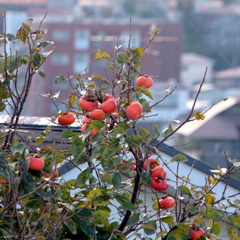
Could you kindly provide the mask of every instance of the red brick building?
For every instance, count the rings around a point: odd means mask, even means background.
[[[44,28],[48,28],[46,39],[54,41],[56,48],[54,52],[44,64],[43,69],[47,73],[47,78],[36,80],[33,84],[34,89],[31,94],[31,102],[29,102],[27,109],[32,115],[41,116],[51,116],[56,112],[49,100],[37,97],[41,93],[46,93],[45,89],[52,89],[54,86],[54,81],[55,77],[61,74],[67,76],[68,74],[73,76],[77,73],[81,73],[88,66],[87,76],[94,74],[106,77],[107,59],[97,60],[92,59],[97,50],[100,49],[109,53],[113,57],[118,53],[114,47],[113,42],[123,45],[119,51],[123,51],[127,48],[130,34],[130,26],[129,21],[123,22],[108,22],[110,23],[92,22],[87,23],[79,22],[46,22]],[[158,22],[154,23],[154,25],[162,31],[146,50],[143,58],[141,70],[142,73],[152,75],[161,75],[156,81],[166,81],[173,79],[179,82],[180,62],[182,27],[180,23]],[[148,34],[153,23],[144,21],[136,24],[132,22],[131,29],[131,48],[140,47],[144,47],[147,43],[149,39]],[[61,91],[60,98],[65,102],[68,95],[71,91],[63,82],[59,86]],[[36,103],[41,105],[36,109]],[[112,77],[110,70],[108,76]]]

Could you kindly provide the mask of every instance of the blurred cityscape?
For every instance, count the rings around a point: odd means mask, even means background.
[[[47,11],[43,27],[48,29],[46,40],[54,41],[56,49],[43,66],[43,70],[47,75],[46,79],[35,79],[28,103],[24,110],[24,116],[52,116],[56,114],[56,109],[49,99],[43,98],[38,95],[51,91],[61,91],[60,97],[65,103],[71,91],[64,82],[55,88],[53,79],[60,74],[73,76],[88,67],[87,75],[95,74],[106,77],[107,60],[92,60],[98,48],[114,56],[115,52],[113,42],[122,45],[122,51],[128,47],[129,36],[131,31],[132,37],[131,48],[144,47],[149,40],[148,33],[152,33],[156,27],[162,31],[151,45],[146,49],[141,68],[142,74],[157,75],[161,76],[155,79],[154,86],[151,90],[156,100],[166,95],[166,89],[177,87],[174,93],[156,107],[152,113],[153,117],[141,124],[149,129],[149,122],[158,124],[161,129],[166,128],[170,120],[183,119],[187,116],[207,68],[206,83],[203,88],[196,106],[197,111],[203,111],[223,97],[230,100],[221,102],[212,108],[204,121],[195,121],[183,128],[173,140],[175,144],[183,144],[191,139],[191,144],[180,147],[192,155],[211,165],[222,165],[226,164],[223,151],[227,150],[227,155],[233,158],[239,158],[240,150],[240,106],[239,102],[240,80],[240,0],[107,0],[0,0],[0,8],[1,12],[5,10],[7,17],[7,33],[15,33],[18,27],[29,17],[33,17],[38,25]],[[4,24],[0,24],[1,32]],[[173,127],[178,126],[172,122]],[[198,150],[192,153],[192,149]]]

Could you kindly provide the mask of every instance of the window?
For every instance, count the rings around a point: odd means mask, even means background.
[[[104,31],[99,31],[97,34],[97,35],[91,37],[91,41],[92,41],[94,47],[102,47],[105,43],[107,35],[106,34]]]
[[[56,53],[51,56],[51,61],[52,65],[59,65],[64,66],[69,64],[70,62],[70,58],[68,54],[60,53]]]
[[[133,48],[139,47],[141,44],[141,32],[136,30],[131,32],[131,38],[130,47]],[[122,31],[120,37],[120,41],[124,48],[127,48],[128,46],[129,41],[130,37],[130,31]]]
[[[68,41],[70,38],[70,34],[68,30],[57,29],[53,31],[52,34],[52,39],[56,41]]]
[[[80,30],[76,30],[74,34],[74,45],[75,49],[79,50],[83,50],[88,49],[90,44],[89,45],[90,41],[90,31],[86,29],[78,29]]]
[[[74,65],[73,67],[74,73],[79,73],[83,72],[86,67],[89,67],[89,61],[90,59],[89,54],[85,53],[79,53],[74,56],[74,62],[73,60]]]

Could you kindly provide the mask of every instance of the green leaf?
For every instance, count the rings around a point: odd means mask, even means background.
[[[64,186],[69,190],[75,190],[77,187],[76,179],[71,179],[69,180],[62,185]]]
[[[161,219],[160,220],[165,223],[170,224],[172,225],[174,222],[174,218],[171,216],[163,216],[159,218]]]
[[[153,129],[155,136],[159,136],[160,135],[160,131],[158,125],[159,124],[154,124],[153,127]]]
[[[133,61],[134,65],[135,64],[139,63],[140,59],[142,58],[144,54],[144,50],[142,48],[138,47],[139,48],[135,48],[132,53],[133,57],[132,55]]]
[[[237,228],[240,228],[240,216],[238,215],[230,215],[229,214],[228,219],[233,226]]]
[[[130,135],[132,136],[128,136],[125,140],[126,143],[131,147],[135,149],[137,149],[139,147],[143,140],[140,136],[136,135]]]
[[[77,227],[75,221],[71,218],[68,219],[63,222],[65,224],[72,234],[75,234],[73,235],[77,234]]]
[[[25,144],[24,143],[20,143],[16,146],[13,146],[10,148],[13,154],[17,153],[21,153],[22,154],[25,149]]]
[[[211,219],[214,213],[213,207],[211,205],[207,205],[204,215],[205,218],[210,219]]]
[[[78,210],[80,209],[75,209],[75,213],[76,212],[79,211],[78,213],[76,214],[78,217],[85,218],[90,218],[92,215],[92,211],[90,209],[86,208],[82,208],[82,210],[80,211]]]
[[[151,180],[151,177],[146,173],[148,172],[144,172],[141,174],[141,178],[142,182],[146,185],[150,185],[149,184]]]
[[[138,134],[144,141],[149,142],[153,139],[152,138],[151,134],[147,129],[143,128],[138,128],[137,131]]]
[[[117,127],[117,129],[119,132],[120,133],[123,135],[125,135],[129,127],[128,127],[127,123],[123,122],[118,122]]]
[[[174,131],[171,125],[172,124],[168,124],[168,128],[164,129],[162,133],[162,137],[166,137]]]
[[[179,186],[176,188],[182,193],[187,195],[192,196],[192,194],[188,187],[187,187],[183,185]]]
[[[92,74],[91,78],[92,80],[96,79],[100,81],[105,83],[109,83],[109,81],[105,78],[98,76],[97,76],[93,74]],[[102,90],[103,90],[103,89],[102,88]]]
[[[46,78],[46,73],[41,70],[38,70],[36,71],[39,76],[43,78]]]
[[[148,112],[150,108],[150,107],[149,103],[146,99],[142,98],[139,100],[143,108],[143,112]]]
[[[0,101],[0,112],[3,112],[5,110],[6,106],[6,104],[4,102]]]
[[[104,151],[102,153],[102,157],[109,158],[115,155],[116,152],[118,148],[118,145],[116,145],[108,144],[104,149]]]
[[[134,225],[138,223],[140,219],[141,213],[134,213],[129,219],[127,223],[127,227],[128,226]]]
[[[70,130],[63,130],[61,134],[61,137],[66,138],[70,138],[74,136],[78,135],[78,133],[76,133]]]
[[[3,99],[9,98],[10,97],[10,93],[9,92],[4,86],[0,86],[0,97],[1,101]]]
[[[152,220],[150,221],[144,225],[143,226],[144,231],[147,235],[151,235],[155,233],[157,229],[157,225],[155,220]]]
[[[112,57],[108,54],[109,53],[103,52],[99,49],[98,49],[93,58],[94,59],[95,59],[110,58]]]
[[[0,73],[4,72],[4,71],[8,70],[11,64],[16,58],[16,57],[15,55],[11,55],[7,57],[0,61]]]
[[[98,223],[102,223],[106,221],[107,221],[107,220],[109,216],[110,215],[108,211],[100,210],[99,210],[95,212],[93,216],[94,220]]]
[[[41,54],[37,52],[35,53],[34,53],[32,61],[32,66],[33,68],[37,68],[40,67],[41,63],[42,64],[43,59]]]
[[[37,209],[43,205],[43,202],[40,197],[36,198],[29,198],[27,203],[25,205],[24,203],[24,208],[29,209]]]
[[[115,189],[120,189],[122,180],[122,177],[120,173],[118,172],[116,172],[113,174],[112,183]]]
[[[90,124],[90,126],[94,129],[101,129],[104,125],[104,123],[102,121],[98,120],[92,120]]]
[[[178,154],[176,155],[172,158],[170,162],[182,162],[183,163],[187,161],[188,160],[186,156],[181,154]]]
[[[147,89],[147,88],[143,86],[141,87],[135,87],[136,90],[141,92],[151,99],[153,99],[152,93],[148,90]]]
[[[238,235],[238,234],[234,229],[234,228],[229,225],[227,225],[227,230],[229,238],[229,240],[239,240]]]
[[[36,45],[37,48],[43,48],[53,44],[55,43],[52,41],[43,41],[45,42],[41,42]]]
[[[16,69],[17,69],[23,64],[27,64],[29,60],[29,56],[25,55],[21,55],[23,56],[18,56],[16,59],[12,61],[9,67],[9,72],[11,73]]]
[[[220,224],[217,223],[213,225],[210,231],[210,233],[212,233],[216,235],[217,236],[221,233],[222,227]]]
[[[16,35],[10,34],[6,34],[7,37],[10,42],[15,43],[17,40],[18,39],[14,36]]]
[[[135,208],[134,206],[126,196],[120,194],[116,194],[115,197],[116,199],[121,205],[125,210],[129,210],[135,212]]]
[[[125,53],[121,52],[120,51],[117,55],[117,62],[121,64],[122,64],[126,61],[128,61],[128,57]]]
[[[223,220],[225,213],[221,211],[214,211],[212,218],[215,222],[221,222]]]
[[[67,79],[64,75],[61,75],[57,76],[54,80],[54,84],[57,85],[58,83],[62,81],[66,81]]]
[[[71,152],[74,157],[78,156],[83,150],[84,149],[84,145],[82,141],[82,139],[78,138],[76,138],[72,143],[70,147]]]
[[[92,223],[85,219],[83,219],[77,216],[75,216],[76,222],[77,220],[78,225],[86,235],[88,235],[93,236],[95,233],[94,227]]]
[[[76,180],[77,185],[80,187],[84,186],[89,179],[92,172],[92,168],[91,167],[87,167],[89,168],[84,169],[78,176]]]

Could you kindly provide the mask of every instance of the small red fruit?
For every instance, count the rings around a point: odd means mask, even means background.
[[[59,172],[55,169],[54,169],[52,174],[44,173],[42,174],[47,178],[51,178],[49,177],[56,178],[59,176]]]
[[[42,158],[30,157],[25,160],[29,161],[29,168],[28,168],[29,170],[40,171],[44,168],[44,160]]]
[[[103,120],[105,119],[104,112],[100,109],[96,109],[88,113],[89,116],[91,120]]]
[[[142,105],[141,104],[137,102],[134,102],[132,103],[127,107],[126,112],[126,116],[127,114],[128,119],[134,120],[138,119],[141,115],[143,111]]]
[[[134,170],[136,170],[136,165],[132,163],[131,165],[131,169]]]
[[[142,76],[140,77],[136,80],[136,86],[145,86],[146,88],[150,88],[153,84],[153,79],[149,77]]]
[[[165,197],[167,198],[163,198],[159,200],[159,207],[162,209],[167,209],[173,207],[175,204],[175,200],[171,197]]]
[[[103,101],[104,102],[110,99],[116,100],[116,98],[112,95],[110,93],[106,93],[104,98]]]
[[[5,184],[6,182],[6,180],[0,177],[0,184]]]
[[[150,183],[151,187],[156,190],[160,191],[164,191],[164,190],[168,189],[169,184],[168,183],[166,180],[164,180],[157,178],[152,178],[151,182]]]
[[[193,228],[189,237],[194,240],[199,239],[200,239],[200,237],[204,234],[204,230],[202,228],[198,227],[197,228],[195,225],[191,227]]]
[[[116,111],[117,107],[117,104],[115,100],[111,99],[108,100],[102,103],[101,108],[104,113],[109,114],[110,114]]]
[[[145,160],[143,166],[144,170],[147,170],[147,166],[149,163],[149,168],[150,170],[156,167],[157,166],[159,166],[159,164],[158,160],[154,159],[156,158],[149,157],[149,158]]]
[[[95,136],[99,130],[97,129],[92,129],[89,134],[89,136]],[[84,124],[81,128],[82,133],[86,133],[85,132],[88,126],[91,127],[87,124]]]
[[[83,125],[84,124],[87,124],[91,122],[91,119],[85,116],[84,116],[81,121]]]
[[[91,100],[90,96],[89,95],[85,95],[79,99],[79,104],[82,109],[86,111],[90,112],[97,108],[98,106],[98,101],[96,100]]]
[[[40,211],[44,213],[48,212],[49,210],[47,206],[43,206],[39,208]]]
[[[153,178],[158,178],[163,179],[165,178],[167,173],[165,169],[165,168],[162,167],[162,166],[158,166],[154,168],[151,170],[152,179]]]
[[[63,126],[71,125],[75,120],[76,118],[75,114],[74,114],[71,112],[69,112],[69,113],[62,115],[58,117],[58,123]]]

